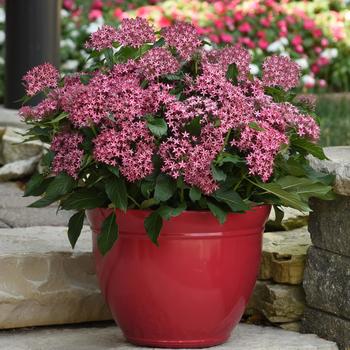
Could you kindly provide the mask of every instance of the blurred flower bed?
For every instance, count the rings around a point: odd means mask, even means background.
[[[250,73],[260,75],[258,67],[266,55],[279,54],[290,56],[302,67],[302,85],[299,89],[304,92],[350,91],[350,13],[350,6],[346,0],[289,1],[285,0],[224,0],[220,1],[184,0],[135,0],[131,1],[123,0],[64,0],[62,11],[61,69],[65,72],[73,72],[93,62],[86,62],[87,56],[84,45],[89,35],[104,23],[117,25],[122,18],[140,16],[151,19],[156,27],[165,27],[177,20],[191,20],[206,38],[220,46],[227,43],[240,43],[249,49],[253,57]],[[4,65],[3,50],[5,36],[3,30],[5,18],[4,10],[0,7],[0,96],[2,96],[2,87]]]

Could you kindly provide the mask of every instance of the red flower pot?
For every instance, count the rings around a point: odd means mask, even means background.
[[[96,209],[88,211],[88,217],[93,233],[93,246],[98,278],[101,288],[115,320],[129,342],[139,345],[159,347],[184,348],[207,347],[226,342],[233,328],[239,321],[244,311],[254,286],[258,271],[261,253],[262,232],[270,210],[270,206],[259,206],[244,214],[230,213],[225,224],[220,225],[210,212],[188,211],[164,223],[159,240],[159,247],[155,246],[146,235],[143,221],[150,211],[136,210],[128,210],[126,214],[117,210],[117,222],[119,226],[119,240],[103,258],[98,251],[96,244],[96,238],[99,233],[102,221],[108,216],[112,209]]]

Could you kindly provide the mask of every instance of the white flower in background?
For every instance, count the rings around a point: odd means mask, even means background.
[[[94,22],[91,23],[87,26],[86,31],[89,34],[91,34],[95,32],[101,27],[98,23]]]
[[[329,49],[325,49],[320,55],[320,56],[328,59],[329,60],[330,60],[337,57],[338,55],[338,50],[335,48],[327,48]]]
[[[278,40],[285,46],[287,46],[289,43],[288,39],[286,37],[282,37]]]
[[[76,24],[73,22],[69,21],[67,24],[67,28],[70,32],[71,31],[76,29]]]
[[[284,52],[285,50],[285,46],[288,45],[288,40],[285,38],[283,37],[273,42],[267,47],[267,51],[270,52]]]
[[[296,59],[295,61],[300,67],[300,68],[304,70],[304,69],[308,69],[309,67],[309,66],[308,62],[306,58],[299,58],[301,59]]]
[[[68,60],[66,61],[65,61],[63,65],[60,67],[64,70],[68,70],[70,71],[77,70],[79,63],[79,61],[75,60]]]
[[[250,73],[253,75],[257,75],[259,72],[259,68],[258,66],[254,64],[250,64],[249,66],[250,70]]]
[[[282,56],[286,57],[290,57],[290,55],[287,51],[283,51],[279,54]]]
[[[315,78],[310,75],[303,75],[301,78],[302,81],[304,85],[309,86],[314,86],[315,84]]]
[[[6,16],[5,14],[5,10],[2,8],[0,8],[0,23],[4,23],[5,21]]]
[[[77,38],[79,35],[80,34],[78,30],[73,30],[70,32],[70,36],[73,38]]]
[[[89,53],[88,53],[84,50],[80,50],[79,52],[81,56],[85,59],[88,59],[90,57]]]
[[[0,65],[4,65],[5,63],[5,62],[4,58],[0,56]]]
[[[67,10],[63,9],[61,9],[61,16],[64,17],[69,17],[70,15],[70,14]]]
[[[0,44],[3,44],[5,40],[5,32],[4,31],[0,31]]]
[[[67,39],[61,40],[60,44],[62,48],[68,48],[74,50],[76,49],[76,44],[72,39],[68,38]]]

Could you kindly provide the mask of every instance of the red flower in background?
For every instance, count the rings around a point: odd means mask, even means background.
[[[247,22],[245,22],[241,24],[238,28],[239,31],[243,33],[249,33],[252,29],[251,25]]]

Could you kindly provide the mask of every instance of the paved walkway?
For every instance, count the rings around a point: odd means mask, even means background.
[[[127,343],[119,328],[103,323],[101,327],[71,327],[49,328],[12,332],[10,331],[0,332],[0,349],[5,350],[96,350],[114,350],[135,349],[146,350],[151,348],[137,347]],[[285,331],[277,328],[256,326],[243,324],[239,324],[233,333],[229,341],[221,346],[214,347],[211,349],[226,350],[334,350],[339,349],[334,343],[321,339],[313,335],[303,335],[298,333]]]

